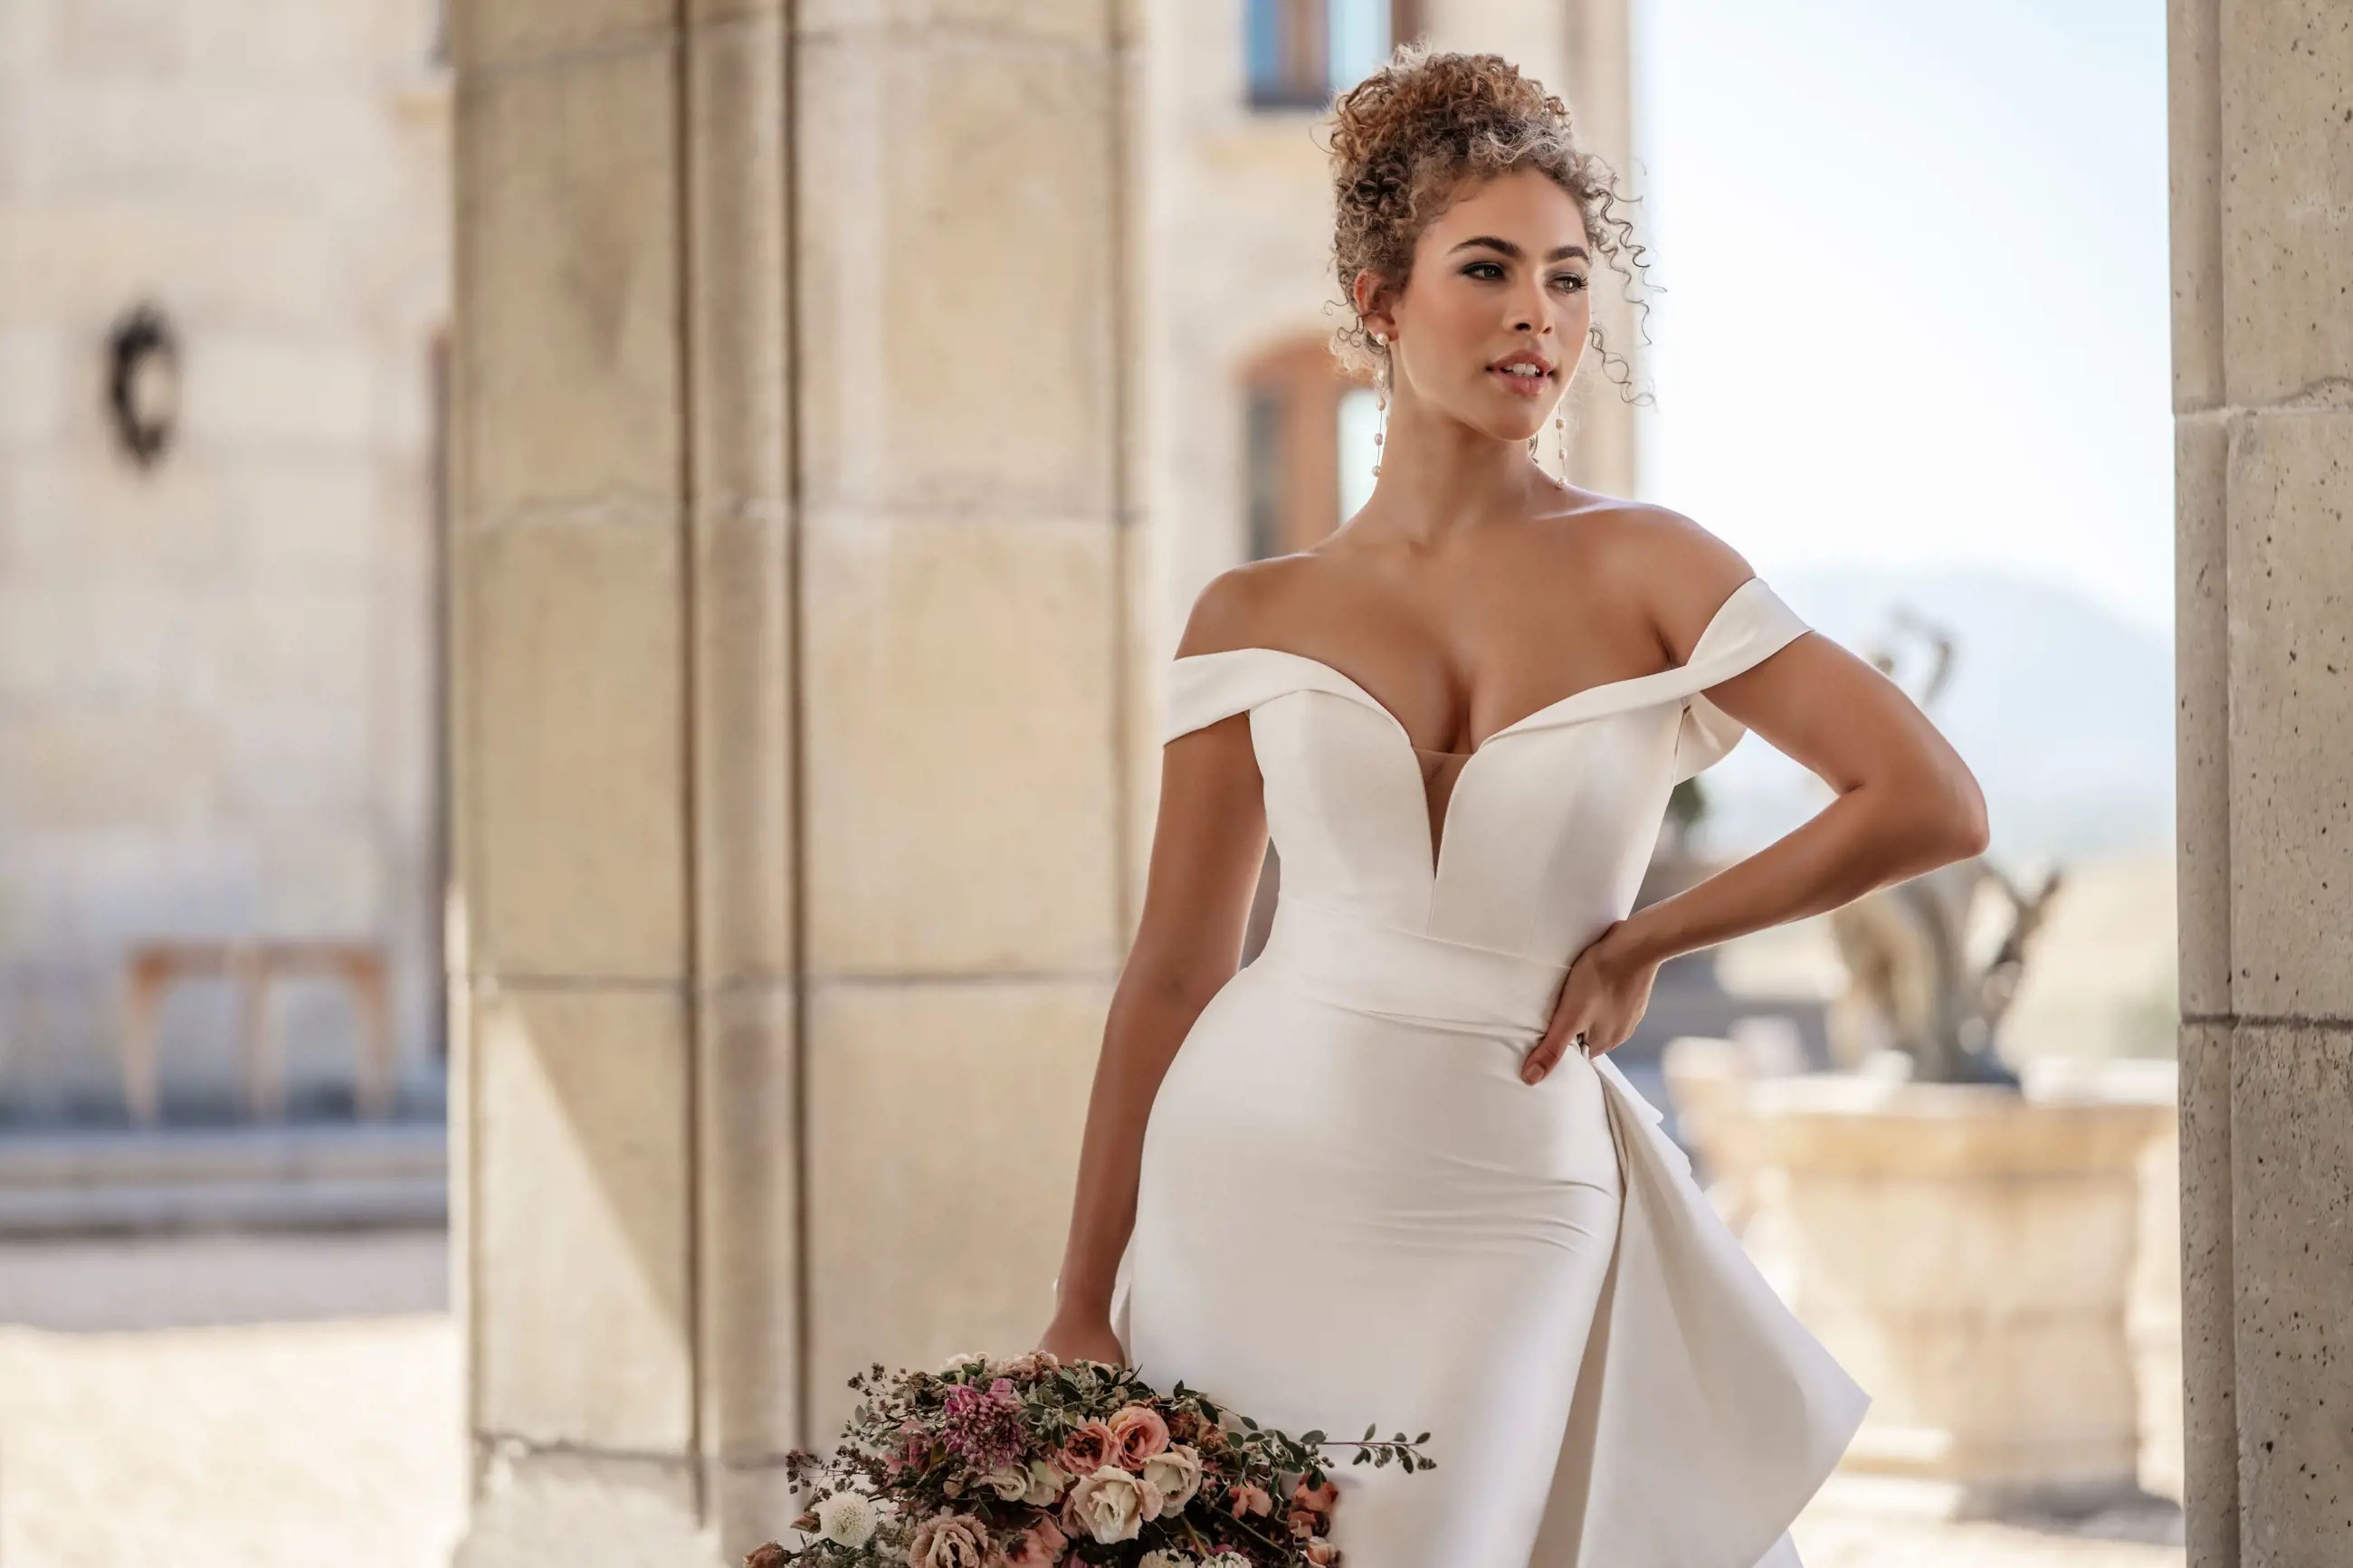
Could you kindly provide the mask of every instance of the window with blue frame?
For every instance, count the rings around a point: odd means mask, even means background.
[[[1419,30],[1414,0],[1246,0],[1245,56],[1250,102],[1260,109],[1320,108],[1387,62],[1396,43],[1416,37]]]

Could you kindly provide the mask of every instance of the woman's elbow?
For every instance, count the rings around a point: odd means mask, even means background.
[[[1236,970],[1234,961],[1215,962],[1200,945],[1191,942],[1154,942],[1147,933],[1137,940],[1122,972],[1115,993],[1115,1005],[1187,1015],[1198,1011]]]
[[[1940,793],[1944,802],[1931,831],[1944,849],[1944,859],[1948,862],[1972,858],[1986,852],[1990,843],[1990,828],[1986,801],[1978,781],[1965,765],[1956,763],[1947,788]]]
[[[1938,866],[1982,855],[1989,842],[1989,826],[1982,791],[1968,770],[1957,763],[1951,771],[1936,771],[1893,776],[1863,787],[1862,795],[1877,802],[1878,837],[1891,862],[1902,866],[1905,875],[1919,875]]]

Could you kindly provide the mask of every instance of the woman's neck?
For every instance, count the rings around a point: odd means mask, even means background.
[[[1562,484],[1535,463],[1521,441],[1493,437],[1434,411],[1393,410],[1381,449],[1379,478],[1355,526],[1433,546],[1458,533],[1497,521],[1520,520],[1561,492]]]

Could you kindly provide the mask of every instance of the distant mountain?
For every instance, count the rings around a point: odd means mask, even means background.
[[[1992,855],[2006,867],[2162,847],[2173,843],[2175,769],[2174,658],[2171,640],[2066,587],[1983,569],[1929,572],[1834,566],[1774,572],[1772,585],[1810,625],[1863,657],[1886,645],[1897,653],[1896,679],[1916,696],[1927,668],[1928,649],[1917,637],[1898,633],[1890,614],[1898,604],[1952,633],[1958,646],[1952,674],[1929,714],[1970,765],[1986,792],[1993,829]],[[1820,782],[1752,736],[1701,780],[1712,794],[1708,842],[1719,850],[1743,854],[1819,810],[1829,796]]]

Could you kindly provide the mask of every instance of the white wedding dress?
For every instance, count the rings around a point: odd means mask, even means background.
[[[1727,596],[1683,666],[1586,689],[1512,722],[1466,755],[1422,751],[1382,702],[1338,670],[1309,657],[1257,646],[1181,657],[1167,666],[1163,741],[1246,713],[1282,877],[1268,942],[1198,1015],[1157,1092],[1144,1138],[1136,1218],[1113,1285],[1113,1328],[1140,1373],[1162,1388],[1182,1382],[1263,1423],[1345,1441],[1428,1433],[1431,1470],[1350,1464],[1347,1447],[1329,1451],[1343,1568],[1796,1568],[1787,1526],[1827,1478],[1870,1400],[1784,1306],[1714,1213],[1651,1108],[1608,1059],[1573,1050],[1536,1086],[1517,1077],[1577,952],[1631,909],[1675,783],[1720,759],[1743,731],[1703,691],[1764,659],[1808,628],[1759,577]]]

